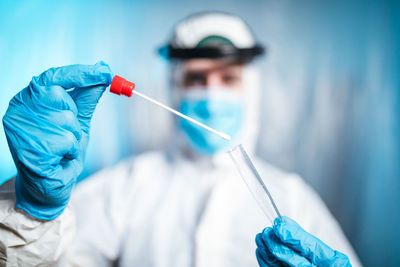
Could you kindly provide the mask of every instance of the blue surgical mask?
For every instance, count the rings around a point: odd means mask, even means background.
[[[180,112],[210,127],[227,134],[233,139],[237,136],[241,128],[243,119],[243,112],[242,95],[238,92],[229,89],[221,88],[197,88],[183,91],[179,108]],[[209,155],[228,147],[231,143],[218,136],[186,120],[179,118],[179,125],[182,130],[191,148],[195,151],[200,153]]]

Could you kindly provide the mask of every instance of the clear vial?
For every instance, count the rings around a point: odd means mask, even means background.
[[[267,218],[272,225],[275,218],[281,216],[279,211],[270,193],[259,174],[255,167],[250,158],[241,144],[228,151],[228,152],[238,171],[241,177],[247,186],[252,195]]]

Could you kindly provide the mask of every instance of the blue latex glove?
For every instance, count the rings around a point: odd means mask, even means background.
[[[347,256],[337,251],[332,249],[320,240],[304,230],[294,221],[287,217],[277,217],[274,222],[273,228],[269,227],[265,228],[262,233],[259,233],[256,237],[257,248],[256,253],[257,259],[261,267],[268,266],[351,266]]]
[[[101,62],[94,65],[73,65],[57,68],[52,68],[33,78],[29,85],[21,91],[10,101],[8,109],[3,119],[5,132],[12,156],[18,171],[15,184],[16,194],[16,206],[24,210],[34,217],[45,220],[53,219],[60,215],[68,204],[71,192],[76,180],[83,168],[83,160],[88,142],[91,117],[99,100],[107,86],[111,83],[113,76],[109,66]]]

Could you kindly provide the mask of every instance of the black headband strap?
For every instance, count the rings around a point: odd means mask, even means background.
[[[214,59],[219,58],[230,58],[247,59],[251,59],[256,56],[261,55],[265,53],[265,49],[260,45],[256,45],[252,47],[248,48],[238,48],[231,46],[208,47],[194,48],[175,48],[170,45],[162,46],[158,51],[161,56],[167,59],[183,59],[206,58],[210,58]]]

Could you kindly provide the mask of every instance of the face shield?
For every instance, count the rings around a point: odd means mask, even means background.
[[[191,16],[178,24],[175,29],[172,39],[169,44],[160,48],[159,54],[170,61],[170,83],[173,105],[181,112],[213,128],[231,135],[232,140],[228,142],[198,127],[178,118],[175,121],[176,135],[179,142],[179,147],[187,152],[193,152],[200,155],[214,155],[239,143],[243,143],[251,150],[255,146],[258,130],[258,125],[259,76],[256,68],[251,63],[255,57],[264,53],[263,47],[257,44],[248,26],[239,18],[229,14],[218,12],[208,12]]]

